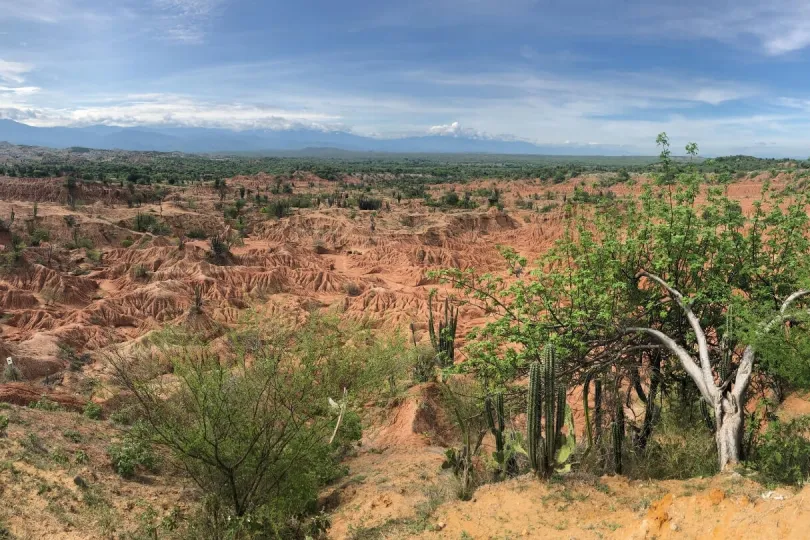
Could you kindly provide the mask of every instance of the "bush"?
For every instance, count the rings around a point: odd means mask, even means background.
[[[92,401],[88,401],[83,410],[83,415],[90,419],[97,420],[101,419],[102,415],[102,406]]]
[[[208,236],[203,230],[199,229],[192,229],[186,235],[188,238],[193,239],[205,240]]]
[[[231,336],[227,351],[214,353],[204,344],[175,333],[155,337],[150,346],[164,352],[176,377],[170,382],[159,376],[167,367],[146,350],[132,358],[112,358],[110,363],[121,386],[136,395],[138,406],[148,420],[155,443],[169,451],[202,490],[210,528],[258,527],[272,537],[285,538],[293,536],[288,528],[313,510],[321,487],[344,473],[339,460],[360,435],[359,417],[348,407],[353,403],[362,403],[384,389],[386,380],[403,374],[405,364],[400,359],[401,341],[381,341],[364,328],[346,326],[337,319],[315,316],[300,329],[290,329],[276,321],[251,323]],[[199,535],[205,537],[224,537],[222,528]],[[342,424],[332,439],[340,409],[344,411]],[[132,430],[147,441],[153,441],[149,432]],[[117,458],[123,454],[118,447],[110,454]],[[340,401],[337,406],[328,406],[329,398]],[[221,516],[232,516],[227,526]],[[116,459],[126,465],[132,460]]]
[[[6,437],[9,420],[7,416],[5,415],[0,415],[0,437]]]
[[[30,238],[30,246],[39,246],[42,242],[46,242],[50,240],[50,234],[47,229],[37,228],[31,233]]]
[[[139,467],[152,471],[156,469],[156,459],[150,443],[150,437],[145,425],[137,423],[124,437],[122,441],[111,444],[107,449],[107,454],[110,459],[113,470],[124,478],[132,478]]]
[[[804,416],[785,422],[778,420],[770,423],[765,432],[754,448],[751,462],[754,468],[758,470],[766,481],[779,483],[797,485],[803,485],[810,476],[810,416]]]
[[[138,213],[134,219],[132,228],[139,232],[148,232],[155,235],[166,235],[171,233],[170,227],[164,223],[160,221],[154,216],[150,214],[146,214]]]
[[[280,219],[288,215],[290,211],[290,207],[289,202],[282,200],[276,200],[269,203],[264,212],[272,217]]]
[[[367,211],[374,210],[380,210],[382,206],[382,200],[378,199],[370,198],[366,198],[361,196],[357,201],[358,207],[361,210]]]

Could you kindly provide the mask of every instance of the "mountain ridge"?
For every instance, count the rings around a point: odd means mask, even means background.
[[[154,151],[167,152],[206,153],[283,151],[298,151],[314,148],[323,148],[359,152],[416,153],[467,153],[545,155],[604,155],[629,156],[635,154],[622,146],[601,145],[540,145],[525,141],[469,137],[453,135],[429,135],[384,139],[362,136],[343,131],[321,131],[309,129],[234,131],[220,128],[156,127],[125,127],[100,125],[83,127],[37,127],[6,119],[0,119],[0,140],[13,144],[59,148],[81,147],[106,150]]]

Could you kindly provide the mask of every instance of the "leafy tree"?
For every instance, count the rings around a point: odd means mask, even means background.
[[[505,386],[526,373],[530,361],[539,360],[544,344],[554,341],[561,352],[560,376],[579,383],[600,376],[613,379],[614,400],[628,399],[618,390],[627,387],[646,407],[644,418],[631,428],[637,448],[643,448],[649,438],[665,395],[676,396],[686,406],[703,401],[706,417],[716,432],[720,468],[743,457],[741,446],[748,386],[755,368],[772,377],[794,376],[797,382],[810,382],[805,341],[796,340],[775,350],[774,341],[784,342],[777,328],[801,322],[800,312],[793,307],[801,300],[808,273],[810,249],[806,194],[787,199],[767,184],[750,214],[718,189],[704,185],[702,175],[693,167],[676,175],[671,165],[667,137],[660,135],[662,165],[655,184],[645,186],[638,200],[628,199],[594,213],[581,213],[572,219],[562,239],[538,261],[536,269],[512,283],[492,274],[479,275],[473,270],[444,270],[439,276],[464,291],[468,300],[497,315],[493,321],[472,333],[467,348],[468,360],[458,368],[474,372],[491,386]],[[510,248],[501,250],[511,268],[524,268],[527,262]],[[728,333],[730,318],[741,330]]]

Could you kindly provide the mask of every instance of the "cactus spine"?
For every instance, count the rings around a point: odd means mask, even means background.
[[[440,367],[446,367],[454,364],[454,357],[455,349],[454,345],[457,327],[459,308],[453,308],[450,304],[448,298],[445,298],[444,307],[444,320],[437,323],[434,319],[433,304],[433,298],[435,295],[435,289],[430,294],[428,303],[429,315],[428,326],[430,340],[436,355],[437,362]]]
[[[498,479],[504,471],[506,466],[504,433],[505,427],[504,402],[503,394],[499,391],[495,396],[495,401],[494,410],[491,396],[487,396],[485,402],[487,424],[495,439],[496,445],[496,450],[494,457],[499,466],[495,475]]]
[[[541,364],[536,361],[531,363],[529,374],[529,384],[527,414],[527,423],[528,433],[527,432],[529,460],[532,470],[536,473],[540,473],[540,447],[542,442],[541,427],[542,406],[541,377]]]

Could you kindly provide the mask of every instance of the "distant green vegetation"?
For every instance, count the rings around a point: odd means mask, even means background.
[[[330,181],[339,181],[349,175],[366,177],[370,180],[382,181],[399,190],[403,198],[423,197],[421,185],[485,178],[502,179],[532,178],[555,184],[588,173],[616,173],[619,182],[628,180],[629,173],[656,172],[660,167],[658,158],[650,156],[560,156],[469,154],[397,154],[346,152],[336,150],[327,152],[299,152],[292,156],[266,154],[206,155],[171,153],[93,150],[82,148],[63,150],[33,149],[26,153],[27,147],[12,147],[16,149],[13,157],[0,155],[0,174],[15,177],[65,177],[72,180],[94,181],[113,185],[210,183],[240,175],[254,175],[262,172],[276,176],[278,193],[295,174],[311,174]],[[801,160],[767,159],[739,155],[707,159],[680,157],[671,158],[676,173],[688,165],[696,165],[702,172],[733,176],[743,172],[792,169],[810,169],[810,161]]]

